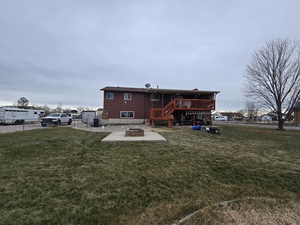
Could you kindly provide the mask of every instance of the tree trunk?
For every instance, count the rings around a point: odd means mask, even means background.
[[[277,113],[278,119],[278,129],[280,130],[284,130],[284,119],[282,117],[282,113],[280,112]]]
[[[282,119],[278,121],[278,129],[280,130],[284,130],[284,121]]]

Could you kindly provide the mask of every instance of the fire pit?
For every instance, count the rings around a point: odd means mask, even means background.
[[[125,135],[125,136],[130,137],[144,136],[144,130],[139,128],[130,128],[126,130]]]

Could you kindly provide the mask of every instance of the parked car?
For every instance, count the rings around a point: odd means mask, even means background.
[[[60,125],[65,124],[71,125],[72,123],[72,117],[69,115],[65,113],[52,113],[47,116],[43,118],[42,117],[41,125],[44,127],[50,124]]]

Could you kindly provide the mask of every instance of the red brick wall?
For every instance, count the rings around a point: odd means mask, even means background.
[[[104,114],[106,114],[107,118],[112,119],[116,119],[120,118],[120,111],[134,111],[135,115],[134,119],[147,119],[149,118],[150,108],[150,96],[144,93],[132,93],[132,100],[126,101],[124,99],[124,93],[122,92],[113,92],[114,96],[113,100],[111,100],[105,99],[105,91],[104,93]]]
[[[105,99],[105,95],[106,91],[104,91],[104,107],[103,118],[108,119],[120,119],[120,111],[134,111],[135,115],[134,119],[149,119],[151,107],[157,108],[164,107],[171,99],[171,95],[164,95],[163,100],[158,96],[160,100],[158,101],[150,101],[150,94],[144,93],[136,93],[132,92],[132,100],[124,101],[124,92],[113,92],[114,96],[113,100]],[[212,96],[208,95],[198,96],[199,99],[212,99]],[[193,99],[195,96],[185,96],[185,97]]]

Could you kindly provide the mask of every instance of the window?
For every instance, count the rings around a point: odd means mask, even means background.
[[[114,98],[114,93],[112,92],[105,92],[105,99],[109,100],[113,100]]]
[[[132,100],[132,94],[130,93],[124,93],[124,99],[125,101],[129,101]]]
[[[47,116],[51,117],[60,117],[60,114],[54,113],[52,113]]]
[[[151,97],[151,101],[160,101],[161,99],[161,98],[160,94],[152,94]]]
[[[134,118],[134,112],[132,111],[121,111],[120,114],[120,118]]]

